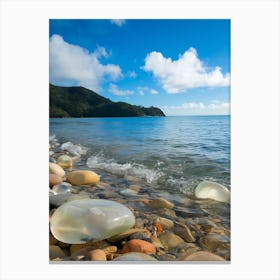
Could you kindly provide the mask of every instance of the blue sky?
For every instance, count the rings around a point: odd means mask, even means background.
[[[121,20],[59,20],[50,20],[50,83],[63,86],[84,86],[114,101],[123,101],[136,105],[160,107],[168,115],[195,115],[230,114],[230,20]]]

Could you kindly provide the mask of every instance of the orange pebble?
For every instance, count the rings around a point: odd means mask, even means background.
[[[152,253],[156,253],[156,249],[154,245],[152,243],[142,240],[138,239],[134,239],[132,240],[131,240],[126,243],[121,251],[122,254],[130,252],[139,252],[148,254]]]
[[[158,235],[163,232],[163,228],[161,224],[159,223],[157,223],[154,225],[156,229],[156,232]]]

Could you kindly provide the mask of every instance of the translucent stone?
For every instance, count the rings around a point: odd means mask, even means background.
[[[204,199],[211,199],[222,202],[229,202],[230,198],[230,191],[224,186],[220,184],[213,182],[207,181],[203,181],[205,182],[201,182],[196,188],[195,191],[195,195],[197,198]]]
[[[66,182],[60,184],[54,185],[52,189],[54,194],[56,195],[59,194],[71,192],[72,188],[71,189],[72,185]]]
[[[79,244],[96,241],[103,240],[123,232],[134,226],[135,222],[135,218],[132,212],[128,208],[123,205],[113,201],[100,199],[86,199],[82,200],[77,200],[68,202],[62,205],[56,210],[51,218],[50,225],[51,223],[51,231],[54,237],[60,241],[71,244]]]

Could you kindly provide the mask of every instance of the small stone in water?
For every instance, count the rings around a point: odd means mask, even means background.
[[[52,191],[53,189],[53,193],[56,194],[54,195],[59,194],[71,192],[71,187],[72,185],[66,182],[59,184],[53,186]]]
[[[155,208],[165,208],[172,209],[174,206],[174,204],[163,198],[157,198],[153,200],[152,200],[149,204],[150,207]]]
[[[57,162],[57,164],[63,168],[69,168],[73,166],[73,162],[72,158],[67,155],[60,155],[62,156],[58,157]]]
[[[79,171],[73,171],[69,173],[67,178],[71,184],[76,185],[90,185],[99,183],[100,179],[100,176],[94,172],[93,171],[85,170],[81,170]]]
[[[205,182],[201,182],[196,188],[195,191],[195,195],[197,198],[204,199],[211,199],[222,202],[229,202],[230,198],[230,191],[224,186],[220,184],[213,182],[207,181],[203,181]]]
[[[120,193],[121,194],[125,196],[133,196],[137,195],[137,192],[131,189],[123,189],[125,190],[121,190]]]
[[[156,221],[156,222],[161,224],[162,225],[164,229],[169,229],[173,227],[174,225],[173,221],[169,219],[161,217],[158,217]]]
[[[77,200],[65,203],[57,209],[51,218],[51,231],[55,238],[63,242],[73,244],[80,244],[93,241],[103,240],[123,232],[134,226],[135,222],[135,218],[132,212],[128,208],[123,205],[113,201],[98,199],[86,199],[84,200]]]

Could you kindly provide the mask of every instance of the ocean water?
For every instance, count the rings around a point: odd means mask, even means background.
[[[172,194],[191,193],[196,185],[203,180],[211,180],[222,184],[230,188],[230,116],[181,116],[179,117],[142,117],[120,118],[86,118],[50,119],[50,137],[56,137],[63,146],[74,154],[81,154],[83,165],[104,174],[118,176],[128,175],[140,178],[152,188],[167,191]]]

